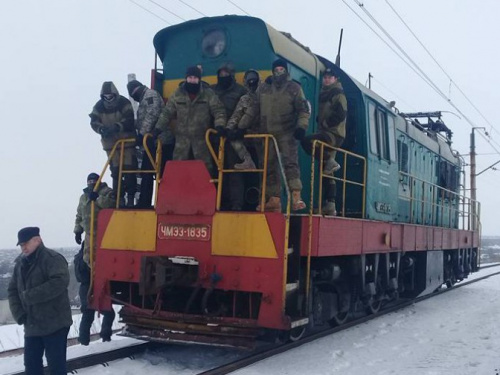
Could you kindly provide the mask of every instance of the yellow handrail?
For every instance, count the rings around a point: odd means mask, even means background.
[[[116,207],[118,210],[119,206],[121,187],[121,178],[123,174],[131,173],[138,174],[155,173],[156,177],[155,206],[158,192],[159,177],[161,173],[160,169],[162,152],[161,149],[162,145],[160,140],[157,140],[156,155],[156,159],[154,160],[147,144],[147,139],[153,135],[147,133],[143,139],[143,147],[154,169],[155,170],[123,170],[123,163],[124,147],[125,143],[135,143],[137,139],[133,138],[120,139],[116,141],[100,174],[99,178],[94,187],[93,191],[96,192],[98,191],[104,175],[110,165],[119,145],[120,147],[120,156],[118,182],[118,187],[116,192]],[[93,289],[94,273],[94,241],[95,235],[94,231],[95,215],[95,201],[91,201],[90,231],[89,236],[89,264],[91,277],[90,280],[90,285],[88,294],[88,298],[91,298]]]
[[[362,219],[365,215],[365,205],[366,199],[365,195],[366,183],[366,158],[359,155],[340,148],[334,147],[322,141],[316,139],[312,141],[311,160],[311,172],[310,201],[308,227],[308,243],[307,254],[306,277],[306,306],[309,306],[310,273],[312,246],[313,218],[314,213],[315,169],[316,150],[319,145],[320,150],[319,165],[318,213],[321,215],[322,211],[323,191],[323,178],[342,181],[342,216],[345,216],[346,188],[348,184],[354,185],[362,187]],[[329,175],[323,174],[325,148],[331,151],[335,151],[343,155],[343,161],[342,165],[343,171],[343,177],[339,178]],[[347,158],[348,156],[361,160],[363,167],[363,177],[361,182],[359,182],[347,179]]]

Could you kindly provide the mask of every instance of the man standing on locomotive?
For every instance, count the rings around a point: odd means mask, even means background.
[[[139,103],[135,125],[137,131],[136,144],[142,154],[141,170],[152,170],[153,166],[143,147],[143,138],[147,133],[151,133],[161,113],[164,106],[163,100],[160,94],[155,90],[150,89],[137,80],[133,80],[127,83],[127,88],[130,96]],[[140,186],[140,193],[137,205],[138,208],[147,208],[151,207],[153,192],[154,175],[151,173],[141,173],[142,180]],[[170,129],[166,129],[161,135],[160,139],[162,146],[162,156],[160,173],[162,173],[166,161],[172,159],[175,139]],[[156,152],[156,141],[152,138],[147,138],[147,146],[154,159]]]
[[[92,129],[97,133],[101,135],[101,141],[104,149],[109,157],[111,151],[113,147],[118,140],[130,138],[135,138],[134,121],[134,115],[132,105],[128,99],[120,95],[113,82],[104,82],[101,91],[101,98],[95,105],[90,115]],[[134,197],[136,189],[136,178],[135,174],[127,173],[123,175],[123,185],[120,194],[121,199],[125,191],[127,195],[126,207],[134,207]],[[123,169],[135,169],[137,165],[137,160],[135,154],[135,145],[132,141],[124,144]],[[117,194],[118,186],[120,155],[120,148],[118,147],[110,163],[111,174],[113,181],[113,189]]]
[[[234,70],[230,64],[226,63],[221,66],[217,72],[217,84],[211,86],[224,106],[227,118],[231,117],[241,97],[247,93],[247,89],[235,81]],[[223,191],[230,193],[224,194],[222,203],[224,208],[229,208],[233,211],[241,211],[244,203],[244,179],[242,173],[231,173],[223,180],[224,186]],[[225,168],[232,168],[239,158],[233,148],[225,146]],[[218,135],[222,136],[226,136],[226,127],[217,126]]]
[[[282,59],[277,59],[272,65],[272,76],[267,78],[257,91],[258,104],[260,115],[260,125],[262,130],[274,136],[277,142],[286,177],[292,196],[292,211],[303,210],[306,206],[301,197],[302,184],[300,178],[300,171],[298,163],[298,141],[304,139],[310,115],[310,108],[300,85],[290,79],[288,72],[288,63]],[[269,159],[267,195],[269,198],[264,208],[267,211],[281,212],[281,180],[276,152],[271,148],[269,155]],[[257,210],[261,209],[260,205]]]
[[[338,79],[338,75],[334,72],[332,68],[327,68],[323,74],[322,86],[319,98],[319,109],[317,118],[318,126],[318,132],[314,134],[307,136],[301,142],[303,148],[310,156],[312,153],[312,144],[314,140],[318,140],[334,147],[340,147],[345,139],[346,129],[347,102],[342,85]],[[336,215],[335,203],[336,189],[335,180],[331,178],[324,178],[323,183],[325,200],[322,213],[325,215]],[[335,160],[336,150],[328,150],[325,148],[324,154],[325,156],[323,170],[324,174],[331,175],[341,167]],[[318,147],[315,154],[318,159],[321,152]]]
[[[181,84],[172,95],[165,106],[159,118],[153,131],[155,136],[160,134],[166,131],[172,119],[177,118],[175,129],[172,129],[176,140],[174,151],[173,160],[189,160],[196,159],[204,161],[209,173],[214,177],[215,171],[213,167],[212,158],[205,141],[205,135],[206,131],[210,126],[213,120],[215,127],[224,127],[226,123],[226,115],[224,107],[213,90],[201,84],[201,70],[196,66],[187,67],[186,76],[186,81]]]
[[[260,82],[259,73],[255,70],[251,69],[245,72],[244,79],[246,88],[249,92],[241,97],[235,109],[226,126],[228,139],[231,141],[231,145],[242,162],[234,165],[234,169],[255,169],[256,166],[250,154],[243,141],[244,134],[248,131],[256,131],[257,115],[255,105],[257,99],[256,95],[256,91]]]

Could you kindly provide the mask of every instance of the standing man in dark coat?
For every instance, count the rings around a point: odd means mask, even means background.
[[[135,125],[137,133],[136,144],[142,154],[141,158],[141,170],[152,170],[153,166],[143,147],[143,138],[147,133],[151,133],[161,113],[164,106],[163,98],[157,91],[150,89],[137,80],[128,81],[127,87],[130,97],[139,103]],[[141,176],[140,193],[137,205],[138,208],[151,208],[153,193],[154,174],[150,173],[143,173]],[[163,171],[166,161],[172,159],[175,142],[174,136],[171,129],[167,128],[159,136],[162,146],[162,155],[160,175]],[[154,160],[156,153],[156,141],[152,138],[148,138],[147,145]]]
[[[224,106],[227,119],[231,117],[241,97],[247,93],[247,89],[235,81],[234,70],[230,64],[224,63],[217,72],[217,84],[211,86]],[[237,173],[230,173],[225,176],[223,189],[224,193],[222,198],[223,208],[235,211],[241,211],[244,204],[244,183],[243,174]],[[232,168],[238,161],[238,156],[234,149],[228,143],[225,148],[225,168]],[[226,127],[216,127],[220,136],[226,136]]]
[[[24,353],[25,374],[30,375],[43,375],[43,355],[45,354],[51,375],[66,375],[66,356],[67,338],[69,329],[72,324],[72,317],[68,294],[69,276],[68,265],[64,257],[59,253],[44,246],[38,227],[25,227],[18,232],[18,244],[21,248],[22,253],[16,260],[13,275],[8,287],[8,296],[10,309],[17,324],[24,325],[25,338]]]
[[[101,98],[95,105],[90,116],[92,129],[97,133],[101,135],[101,141],[104,149],[109,157],[111,151],[116,142],[121,139],[134,138],[136,137],[134,126],[134,115],[132,105],[128,99],[120,95],[113,82],[104,82],[101,91]],[[135,174],[127,173],[123,175],[123,184],[121,188],[120,199],[126,191],[127,195],[126,207],[133,207],[136,188],[136,178]],[[136,169],[137,165],[137,159],[135,153],[135,143],[131,142],[127,142],[124,146],[123,165],[124,170],[129,170]],[[113,189],[117,194],[119,173],[120,153],[120,148],[117,149],[110,163],[111,174],[113,181]]]
[[[310,156],[312,153],[312,145],[315,139],[337,148],[341,146],[346,136],[346,128],[347,102],[341,82],[338,79],[338,74],[331,68],[327,68],[324,72],[322,80],[322,86],[319,98],[319,109],[317,118],[318,126],[318,132],[314,134],[307,136],[301,142],[303,148]],[[331,178],[323,178],[323,185],[325,201],[322,209],[324,215],[336,215],[335,199],[336,195],[336,189],[335,180]],[[336,150],[329,150],[325,148],[324,155],[324,160],[323,173],[330,175],[342,167],[335,160]],[[316,158],[320,158],[320,150],[318,146],[315,152]]]
[[[300,85],[291,80],[288,71],[288,62],[282,59],[276,59],[272,65],[272,76],[268,77],[258,88],[257,93],[260,117],[260,126],[262,130],[274,136],[278,145],[286,179],[291,192],[292,211],[303,210],[306,206],[301,197],[302,186],[298,161],[298,141],[304,139],[310,115],[310,108]],[[281,179],[278,164],[278,157],[272,146],[269,153],[267,197],[269,198],[263,210],[281,212]],[[262,207],[257,207],[258,211]]]

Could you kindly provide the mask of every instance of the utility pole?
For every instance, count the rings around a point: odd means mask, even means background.
[[[373,76],[369,71],[368,80],[368,88],[371,89],[371,79]]]
[[[471,229],[476,230],[478,221],[476,216],[477,214],[477,205],[476,203],[477,199],[476,192],[477,194],[476,181],[477,176],[476,171],[476,163],[475,140],[475,129],[481,129],[485,130],[485,127],[472,127],[470,138],[470,175],[471,197],[471,218],[472,220],[471,225],[472,225]]]

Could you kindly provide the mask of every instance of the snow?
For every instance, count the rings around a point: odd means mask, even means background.
[[[239,375],[283,374],[290,375],[300,374],[385,375],[395,374],[416,375],[442,375],[497,374],[500,367],[500,323],[498,319],[500,308],[500,276],[494,276],[480,282],[457,289],[371,321],[305,345],[235,372]],[[235,350],[197,346],[167,345],[160,354],[148,353],[133,360],[128,358],[112,362],[109,367],[97,366],[77,371],[82,375],[88,375],[98,373],[106,375],[134,375],[146,372],[150,375],[171,374],[187,375],[201,372],[235,359],[246,354]],[[79,345],[68,348],[68,358],[137,343],[138,341],[114,335],[112,343],[92,342],[87,348]],[[22,370],[22,358],[18,357],[0,358],[0,374]],[[2,346],[11,341],[22,340],[22,335],[10,326],[0,327]],[[496,272],[497,268],[490,268],[473,275],[470,279]]]

